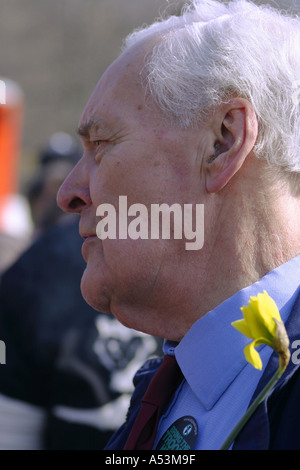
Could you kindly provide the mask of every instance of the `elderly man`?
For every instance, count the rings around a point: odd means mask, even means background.
[[[159,368],[160,360],[151,360],[135,375],[136,388],[126,422],[108,445],[106,449],[218,449],[277,367],[279,359],[269,346],[263,346],[259,352],[263,365],[263,372],[256,371],[245,359],[242,348],[250,341],[232,327],[231,323],[242,316],[240,308],[248,304],[249,298],[265,291],[274,299],[287,328],[291,343],[300,335],[299,299],[300,259],[300,201],[299,181],[300,109],[297,85],[300,78],[300,19],[241,0],[225,4],[211,0],[194,0],[179,17],[170,17],[132,34],[127,40],[123,52],[102,76],[90,98],[79,122],[79,130],[85,154],[59,190],[58,203],[65,211],[80,213],[79,231],[84,240],[82,254],[87,264],[81,286],[84,299],[96,309],[111,314],[128,327],[165,338],[164,348],[165,358],[176,358],[180,370],[177,378],[169,378],[167,368],[157,381],[163,393],[171,382],[174,388],[155,416],[157,428],[144,430],[140,420],[152,414],[150,399],[144,397],[147,409],[141,408],[141,400],[152,377]],[[291,361],[277,388],[258,409],[232,445],[234,449],[300,448],[300,427],[295,416],[298,406],[296,399],[300,387],[296,361]],[[135,210],[123,215],[119,196],[126,196],[127,208],[146,207],[149,215],[154,205],[190,207],[195,218],[197,206],[204,205],[204,245],[199,249],[187,249],[185,236],[175,236],[175,222],[168,237],[151,237],[149,216],[149,236],[131,236],[120,227],[131,220]],[[115,208],[116,237],[110,230],[107,217],[101,231],[97,229],[100,219],[107,215],[102,204]]]

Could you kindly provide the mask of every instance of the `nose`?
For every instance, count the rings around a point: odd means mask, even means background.
[[[60,208],[65,212],[72,213],[78,213],[80,214],[83,208],[91,204],[88,180],[87,176],[85,176],[85,173],[81,167],[80,162],[73,168],[73,169],[64,181],[57,193],[57,203]]]

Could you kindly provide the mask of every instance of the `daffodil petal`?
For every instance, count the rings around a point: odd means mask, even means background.
[[[241,319],[231,323],[232,326],[244,335],[248,337],[248,338],[255,339],[252,334],[251,331],[246,322],[245,319]]]
[[[256,351],[255,346],[255,342],[254,341],[250,343],[244,348],[244,351],[245,357],[248,362],[253,365],[253,367],[259,370],[262,370],[262,362],[259,353]]]
[[[251,332],[251,338],[267,337],[271,338],[267,329],[264,324],[261,320],[261,316],[258,307],[258,302],[256,297],[251,297],[248,306],[241,307],[243,314],[245,320],[248,327]]]
[[[263,312],[262,319],[266,327],[271,334],[274,335],[276,331],[276,323],[274,322],[274,318],[281,322],[281,317],[275,301],[268,295],[266,291],[257,295],[258,303],[258,308],[260,312]]]
[[[252,338],[265,337],[271,341],[276,331],[276,325],[274,318],[281,322],[280,315],[276,304],[272,298],[264,291],[263,293],[259,293],[256,297],[254,296],[250,297],[249,302],[247,307],[242,307],[241,310],[243,311],[244,317],[252,334]]]
[[[255,296],[251,296],[247,306],[240,307],[244,318],[236,321],[232,322],[232,326],[242,333],[245,336],[254,340],[244,348],[244,353],[247,360],[250,363],[257,369],[262,370],[262,362],[259,354],[255,348],[261,344],[266,344],[272,348],[280,354],[289,351],[288,347],[289,341],[276,304],[266,291]],[[289,361],[289,354],[286,354],[287,362]]]

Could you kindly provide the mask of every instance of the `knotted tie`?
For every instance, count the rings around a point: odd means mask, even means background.
[[[123,450],[151,450],[154,442],[159,421],[164,407],[168,402],[181,381],[183,376],[174,356],[165,355],[163,361],[151,380],[149,385],[142,400],[142,404],[129,436]]]

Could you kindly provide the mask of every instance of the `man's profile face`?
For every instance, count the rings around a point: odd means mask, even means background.
[[[112,64],[99,81],[80,119],[79,129],[84,149],[83,157],[69,176],[59,192],[58,201],[63,209],[80,213],[79,232],[85,239],[81,252],[87,264],[82,280],[82,293],[88,303],[102,312],[112,313],[125,325],[151,333],[151,325],[146,325],[146,311],[152,312],[152,322],[157,314],[163,323],[163,313],[174,308],[183,294],[181,290],[182,270],[182,258],[185,247],[184,240],[118,239],[99,239],[96,235],[96,228],[100,218],[96,216],[97,207],[102,204],[112,204],[116,210],[117,230],[119,217],[119,196],[126,196],[128,207],[136,203],[145,205],[151,213],[151,204],[196,203],[201,199],[202,189],[199,180],[199,170],[195,152],[197,145],[193,132],[172,127],[164,120],[154,104],[145,101],[145,93],[140,83],[140,73],[144,52],[141,45],[124,54]]]

